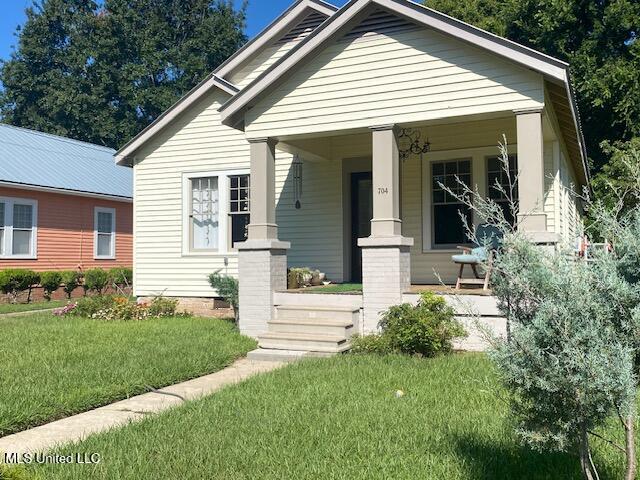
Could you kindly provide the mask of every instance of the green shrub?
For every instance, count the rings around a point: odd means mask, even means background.
[[[70,299],[73,292],[80,284],[82,280],[82,273],[78,271],[70,270],[61,272],[61,282],[63,286],[63,289],[69,299]]]
[[[43,289],[43,294],[46,300],[50,302],[52,293],[56,291],[60,286],[62,282],[62,276],[60,272],[54,271],[45,271],[40,274],[40,283]]]
[[[219,296],[229,303],[233,308],[236,325],[239,318],[239,298],[238,296],[239,284],[236,278],[220,274],[220,270],[219,270],[209,275],[208,279],[211,287],[217,290]]]
[[[86,271],[84,275],[84,284],[85,290],[97,292],[99,294],[101,294],[109,284],[109,275],[107,271],[103,269],[99,268],[94,268]]]
[[[0,290],[4,293],[9,295],[13,303],[17,302],[19,296],[23,291],[28,291],[27,303],[30,301],[32,287],[39,283],[40,279],[40,275],[31,270],[23,269],[7,269],[0,271]]]
[[[354,335],[351,340],[351,348],[350,352],[356,354],[364,354],[368,353],[385,354],[393,353],[393,349],[391,347],[387,336],[380,334],[371,334],[367,335]]]
[[[133,277],[133,272],[131,268],[123,267],[114,267],[108,271],[109,283],[121,288],[127,287],[132,285]]]
[[[90,318],[99,311],[110,308],[113,306],[115,296],[111,295],[100,295],[102,296],[83,297],[78,300],[76,308],[72,311],[73,315]]]
[[[454,311],[441,296],[436,295],[432,292],[423,292],[416,306],[407,303],[390,307],[383,315],[379,323],[380,333],[367,335],[355,338],[352,351],[356,353],[373,353],[384,354],[393,352],[430,357],[452,351],[452,339],[466,336],[466,332],[460,323],[455,319]]]
[[[148,306],[149,316],[158,318],[161,317],[166,317],[175,316],[177,308],[178,303],[178,299],[169,299],[159,296],[154,298]]]

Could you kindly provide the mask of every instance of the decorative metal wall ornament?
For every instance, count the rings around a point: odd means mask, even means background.
[[[300,210],[301,206],[302,187],[303,171],[303,163],[298,154],[294,154],[293,158],[292,167],[294,190],[295,208]]]
[[[400,159],[404,162],[410,155],[421,155],[429,152],[431,148],[431,145],[428,138],[425,142],[421,142],[421,132],[418,130],[410,128],[403,128],[399,130],[398,137],[398,142]]]

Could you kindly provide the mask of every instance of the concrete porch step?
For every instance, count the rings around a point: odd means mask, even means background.
[[[317,352],[338,353],[350,349],[350,344],[344,335],[314,334],[305,333],[277,332],[268,332],[258,337],[258,342],[260,347],[266,349],[289,350],[295,350],[313,352]]]
[[[286,319],[276,319],[269,322],[269,332],[278,333],[292,333],[309,334],[332,335],[341,336],[346,338],[350,337],[353,331],[354,325],[352,320],[337,320],[315,319]]]
[[[276,320],[311,320],[321,322],[341,321],[353,323],[357,322],[358,317],[360,312],[359,308],[347,307],[330,307],[310,306],[288,305],[278,305],[276,308]]]

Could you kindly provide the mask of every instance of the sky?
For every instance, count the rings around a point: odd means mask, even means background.
[[[14,46],[17,42],[14,34],[17,26],[23,24],[26,18],[24,11],[26,7],[32,4],[33,0],[0,0],[2,3],[2,13],[0,16],[0,59],[5,60],[9,58]],[[258,33],[282,12],[292,4],[294,0],[249,0],[249,4],[247,12],[247,28],[246,32],[250,39]],[[328,0],[336,6],[343,6],[348,0]],[[238,6],[242,4],[242,0],[233,0]]]

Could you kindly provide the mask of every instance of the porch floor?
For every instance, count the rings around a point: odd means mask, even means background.
[[[285,290],[286,293],[314,294],[354,295],[362,295],[362,284],[346,283],[344,284],[334,284]],[[463,288],[457,291],[454,285],[434,285],[412,284],[406,293],[413,293],[418,294],[425,291],[431,291],[438,294],[457,295],[469,295],[492,296],[491,290],[484,290],[481,288]]]

